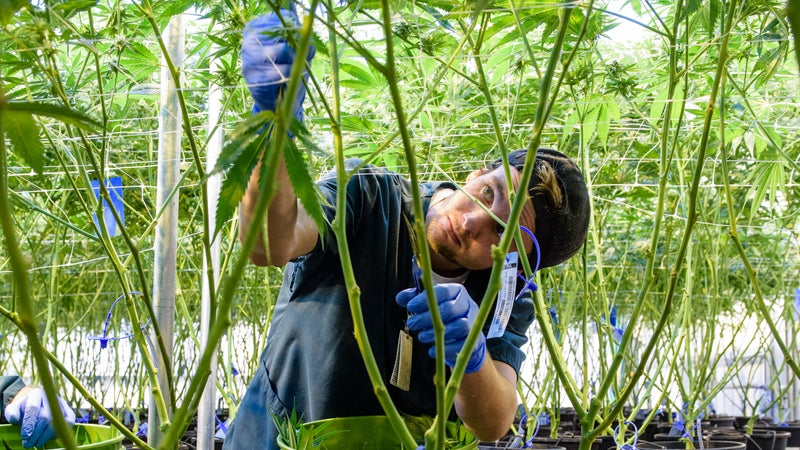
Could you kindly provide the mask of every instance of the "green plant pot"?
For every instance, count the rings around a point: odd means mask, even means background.
[[[414,449],[404,449],[399,438],[392,427],[387,417],[383,416],[364,416],[358,417],[337,418],[315,421],[304,424],[304,428],[320,430],[316,435],[325,435],[325,439],[313,448],[332,450],[349,450],[353,449],[366,450],[389,450],[393,449],[416,450]],[[451,422],[447,426],[447,438],[454,443],[446,448],[463,450],[476,449],[478,445],[478,439],[462,426]],[[416,441],[420,443],[424,442],[424,434],[432,422],[412,420],[406,422]],[[286,450],[297,450],[279,437],[277,443],[280,448]]]
[[[124,438],[115,428],[103,425],[89,424],[76,424],[73,429],[74,437],[79,449],[106,450],[118,450],[122,448],[121,442]],[[7,450],[24,450],[21,440],[19,426],[5,424],[0,426],[0,448]],[[54,439],[45,444],[44,449],[59,449],[63,448],[62,442],[58,439]]]

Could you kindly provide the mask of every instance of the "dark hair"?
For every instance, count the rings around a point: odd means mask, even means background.
[[[535,227],[534,234],[539,245],[540,256],[539,267],[543,268],[557,265],[573,256],[583,244],[587,236],[590,213],[589,195],[583,175],[575,163],[564,154],[554,149],[541,148],[537,151],[534,169],[528,188],[528,192],[532,200],[535,212]],[[509,164],[521,172],[528,154],[527,150],[517,150],[508,154]],[[502,160],[498,159],[491,164],[492,169],[502,166]],[[529,258],[532,264],[536,263],[535,247]]]

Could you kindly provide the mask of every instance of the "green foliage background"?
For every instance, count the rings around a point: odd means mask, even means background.
[[[730,236],[731,213],[763,294],[776,311],[783,311],[798,284],[798,107],[798,69],[784,3],[770,0],[746,1],[732,12],[723,0],[623,2],[642,17],[618,17],[602,3],[576,2],[561,60],[568,71],[555,74],[560,83],[542,138],[542,146],[557,147],[581,163],[592,190],[594,220],[585,250],[566,264],[543,272],[541,284],[564,323],[580,323],[581,317],[606,318],[612,304],[624,315],[646,289],[645,326],[652,326],[664,304],[669,282],[679,278],[678,310],[697,324],[729,312],[753,312],[753,284]],[[244,23],[271,8],[266,3],[186,1],[128,2],[81,1],[7,2],[0,5],[0,99],[9,154],[7,169],[13,218],[23,252],[30,263],[30,285],[45,348],[100,354],[94,341],[64,342],[65,336],[97,336],[112,302],[125,290],[151,293],[159,104],[160,36],[173,14],[187,14],[186,60],[180,72],[190,132],[204,161],[209,88],[223,88],[222,126],[228,136],[250,113],[251,103],[240,73],[239,50]],[[329,32],[338,34],[341,67],[342,127],[347,155],[407,172],[388,88],[390,81],[399,85],[422,178],[462,180],[469,171],[500,156],[499,138],[511,149],[528,146],[545,63],[554,42],[562,4],[528,0],[517,2],[393,1],[392,35],[382,35],[378,3],[355,0],[318,9],[314,38],[317,50],[304,113],[312,141],[302,146],[312,178],[332,168],[330,105],[331,89]],[[201,207],[205,173],[194,158],[192,144],[185,137],[181,171],[178,265],[178,342],[195,342],[199,312],[204,223],[209,220]],[[247,268],[235,292],[232,319],[255,352],[243,353],[236,338],[224,341],[220,351],[221,388],[236,399],[255,368],[281,275],[279,269]],[[91,216],[103,209],[90,189],[90,179],[123,177],[127,239],[98,237]],[[687,220],[687,208],[706,110],[715,110],[697,197],[697,221],[685,261],[675,261]],[[23,360],[0,359],[0,372],[32,370],[24,338],[11,321],[0,320],[0,348],[7,354],[23,352]],[[725,80],[718,104],[708,105],[725,14],[735,14]],[[234,196],[220,199],[229,216],[219,234],[223,250],[223,288],[238,256],[233,210],[239,199]],[[18,300],[6,247],[0,247],[0,306],[13,313]],[[394,80],[387,80],[369,59],[384,61],[384,39],[393,39],[399,61]],[[624,45],[605,36],[629,18],[641,25]],[[178,345],[177,365],[190,374],[197,354],[190,345]],[[661,181],[667,186],[661,228],[652,236]],[[130,318],[121,312],[111,324],[119,334],[130,328]],[[654,258],[652,282],[643,286],[648,259]],[[22,103],[36,105],[35,111],[7,112]],[[135,365],[133,376],[145,379],[141,367]],[[336,30],[326,29],[324,17],[336,24]],[[124,402],[140,402],[132,392]],[[75,372],[92,373],[76,363]],[[134,307],[146,316],[141,300]],[[725,202],[729,191],[734,211]]]

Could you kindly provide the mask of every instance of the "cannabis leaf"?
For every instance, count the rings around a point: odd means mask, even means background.
[[[799,67],[800,65],[800,0],[788,0],[786,9],[786,13],[790,26],[792,32],[795,50],[795,54]]]
[[[34,118],[34,115],[53,118],[66,124],[70,124],[85,128],[101,125],[89,117],[70,109],[48,104],[33,102],[0,102],[0,109],[2,109],[0,128],[8,137],[11,143],[12,150],[28,164],[36,173],[42,173],[44,166],[44,147],[39,138],[40,126]]]
[[[214,168],[207,176],[211,176],[221,172],[225,172],[225,177],[221,185],[216,214],[215,235],[232,216],[243,196],[252,171],[256,164],[261,149],[265,147],[267,133],[258,133],[265,128],[269,126],[274,115],[272,111],[262,111],[252,115],[238,124],[231,134],[229,140],[222,150]]]
[[[44,160],[44,147],[39,138],[39,126],[30,114],[11,111],[2,114],[2,127],[11,142],[12,148],[32,169],[38,173],[43,172]]]
[[[222,183],[216,214],[216,231],[221,230],[224,225],[233,215],[245,192],[249,180],[258,160],[263,159],[266,151],[276,151],[268,145],[268,137],[272,130],[272,120],[275,114],[271,111],[262,111],[243,120],[233,131],[228,142],[224,147],[214,168],[207,176],[223,172],[226,176]],[[283,153],[289,178],[296,195],[307,212],[321,230],[325,230],[326,220],[322,207],[325,203],[324,198],[310,175],[309,170],[294,141],[287,138]],[[307,138],[308,132],[295,120],[291,125],[292,132],[302,140],[307,148],[318,150],[311,140]],[[324,240],[324,233],[320,233],[320,239]]]
[[[298,198],[301,202],[307,214],[313,219],[319,230],[320,241],[323,245],[324,242],[327,219],[322,208],[327,203],[321,192],[309,174],[308,168],[302,156],[293,140],[289,140],[289,145],[284,148],[284,156],[289,177],[295,192]],[[304,143],[308,146],[313,144],[302,133],[298,135]]]

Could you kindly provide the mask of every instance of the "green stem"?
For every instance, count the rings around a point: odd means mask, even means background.
[[[205,169],[191,124],[191,120],[183,91],[180,72],[180,68],[176,67],[170,56],[170,53],[162,37],[157,21],[153,14],[150,0],[142,0],[142,6],[134,3],[152,27],[176,90],[182,118],[181,122],[193,157],[194,167],[201,179],[205,178]],[[212,235],[209,220],[210,215],[208,209],[208,189],[206,183],[199,183],[201,196],[201,207],[203,211],[202,232],[203,250],[206,261],[212,261],[211,248]],[[206,275],[209,285],[211,312],[210,319],[214,322],[216,307],[216,282],[213,271],[213,267],[209,264],[206,270]],[[168,380],[170,401],[174,408],[176,402],[173,381],[170,374]],[[164,344],[160,346],[165,363],[170,364]],[[160,412],[159,417],[163,419],[168,417]],[[161,340],[161,334],[157,332],[157,338]],[[168,419],[164,426],[168,425]]]
[[[672,102],[667,102],[664,112],[664,117],[661,141],[662,145],[660,167],[661,171],[655,220],[651,242],[651,253],[648,259],[645,274],[645,278],[630,320],[630,324],[636,323],[643,310],[647,293],[653,281],[652,273],[656,256],[661,219],[663,211],[668,169],[667,160],[667,151],[670,121],[672,114]],[[585,418],[581,419],[584,431],[580,450],[587,450],[583,446],[588,446],[611,422],[622,409],[623,403],[618,403],[616,407],[606,414],[606,418],[601,425],[595,426],[595,419],[601,406],[600,400],[593,400]],[[660,334],[667,322],[671,306],[670,300],[668,299],[658,323],[654,329],[654,333],[642,355],[641,361],[622,394],[625,399],[629,395],[638,379],[644,371],[645,364],[654,348]],[[673,41],[670,37],[669,72],[670,76],[667,98],[672,98],[677,84],[677,51]],[[629,325],[623,334],[620,344],[620,348],[629,348],[635,326]],[[609,368],[609,372],[615,372],[623,360],[620,352],[614,358]],[[607,392],[614,379],[607,377],[602,381],[598,392],[602,393]],[[672,36],[676,36],[678,24],[674,23]],[[680,1],[675,12],[676,17],[680,15]]]
[[[98,414],[106,418],[110,424],[119,430],[123,435],[131,440],[135,445],[144,450],[152,450],[152,447],[142,440],[124,424],[113,413],[109,411],[84,387],[79,379],[73,375],[57,356],[48,350],[43,348],[42,351],[48,362],[72,384],[85,400],[86,399]],[[19,315],[13,313],[0,306],[0,315],[4,316],[10,321],[22,329],[22,324]]]
[[[416,236],[425,236],[425,224],[414,149],[409,132],[396,76],[396,67],[392,33],[391,10],[388,0],[381,0],[382,25],[386,41],[386,52],[385,75],[387,80],[404,151],[408,164],[414,215],[413,232]],[[423,284],[427,295],[428,307],[431,314],[435,338],[436,365],[433,383],[436,389],[436,409],[438,413],[433,426],[425,436],[426,447],[438,450],[445,440],[445,427],[449,409],[445,410],[445,400],[444,327],[432,288],[431,262],[429,246],[420,244],[417,249],[420,265],[423,270]],[[388,412],[393,424],[397,420],[394,405],[390,402],[382,402],[383,409]],[[401,434],[401,438],[409,448],[417,448],[411,435],[407,432]],[[373,384],[378,395],[386,388],[378,389],[383,384],[382,380],[373,380]],[[337,207],[343,206],[344,196],[343,189],[338,189],[340,197],[337,201]],[[374,357],[367,346],[368,353],[362,352],[366,362],[367,356],[374,365]],[[358,327],[363,327],[363,318],[359,317],[357,322],[354,314],[354,322],[358,323]],[[344,165],[341,159],[337,163],[337,168]],[[360,308],[351,300],[351,307]],[[343,178],[339,176],[340,187]],[[344,232],[344,223],[340,224]],[[343,239],[338,239],[341,245]],[[399,424],[394,424],[395,430]],[[344,257],[345,253],[339,252]],[[380,385],[374,382],[380,381]]]
[[[259,194],[253,213],[254,220],[244,238],[240,255],[231,270],[230,279],[223,286],[223,291],[219,298],[216,317],[209,330],[206,346],[198,361],[196,374],[187,389],[184,405],[176,411],[174,418],[175,426],[169,428],[159,449],[165,449],[171,443],[178,442],[181,436],[190,423],[191,413],[196,410],[203,394],[204,388],[210,372],[210,364],[218,343],[232,322],[230,315],[236,290],[248,261],[248,257],[261,233],[262,226],[269,204],[274,196],[274,183],[279,165],[278,161],[287,136],[287,126],[286,117],[291,117],[292,102],[281,103],[281,113],[276,115],[271,141],[267,142],[268,146],[262,160],[262,170],[259,181]],[[295,59],[290,75],[290,79],[283,98],[295,98],[299,85],[302,81],[302,72],[305,64],[305,57]],[[298,55],[306,55],[310,46],[313,16],[307,14],[301,30],[301,39],[296,49]],[[313,0],[310,6],[311,11],[316,8],[318,0]]]
[[[755,271],[750,263],[747,253],[738,234],[736,226],[735,209],[730,209],[730,207],[733,203],[731,197],[726,159],[723,159],[725,178],[725,189],[728,200],[729,206],[730,228],[729,235],[734,243],[745,267],[746,272],[753,288],[757,309],[766,323],[783,354],[787,365],[791,368],[797,378],[800,378],[800,367],[795,359],[791,349],[787,346],[775,324],[771,316],[771,311],[766,303]]]
[[[796,171],[800,172],[800,165],[791,156],[787,154],[785,148],[792,148],[790,147],[775,141],[772,133],[768,131],[764,125],[764,121],[759,118],[752,105],[745,89],[732,77],[728,79],[741,96],[739,101],[745,105],[753,118],[753,122],[762,133],[762,137],[770,142],[770,148],[776,150],[783,158],[784,162]]]
[[[510,9],[514,18],[515,26],[520,33],[520,37],[523,43],[523,45],[533,66],[538,78],[541,79],[542,75],[540,67],[536,62],[536,58],[520,19],[517,6],[514,4],[514,0],[509,0],[510,5]]]
[[[705,114],[703,130],[697,151],[696,163],[688,199],[687,217],[682,240],[674,263],[666,296],[665,306],[662,315],[645,352],[642,357],[642,361],[647,361],[666,322],[666,318],[672,306],[672,300],[677,289],[680,267],[684,260],[692,236],[692,232],[697,219],[697,200],[711,128],[715,104],[727,62],[728,52],[729,33],[724,31],[724,36],[720,46],[720,53],[711,92]],[[629,393],[643,373],[644,364],[640,364],[623,393]],[[738,2],[734,1],[729,4],[729,12],[724,30],[730,31]],[[613,417],[621,411],[623,405],[619,403],[601,426],[609,425]],[[623,336],[623,342],[630,333],[630,327]],[[668,114],[665,118],[665,128],[670,116]],[[676,16],[680,15],[676,11]]]
[[[541,141],[541,136],[548,114],[549,106],[547,101],[556,69],[560,64],[560,59],[571,17],[574,7],[569,6],[561,9],[560,23],[542,82],[541,91],[535,114],[531,141],[527,148],[528,152],[521,178],[520,185],[528,185],[532,175],[536,151]],[[543,340],[553,361],[555,371],[566,394],[579,416],[583,415],[584,411],[577,393],[576,384],[566,369],[567,365],[562,352],[556,340],[549,318],[548,310],[541,291],[537,291],[534,297],[534,305],[536,313],[536,319],[541,329]],[[511,216],[508,221],[516,224],[525,196],[518,196],[513,203]],[[561,69],[566,71],[567,67]]]
[[[47,361],[44,355],[45,351],[39,339],[36,328],[36,323],[34,315],[34,301],[30,291],[28,276],[28,264],[19,247],[14,226],[9,199],[8,175],[9,171],[7,151],[3,126],[3,116],[7,103],[5,94],[0,87],[0,227],[3,231],[4,239],[12,269],[13,280],[19,301],[15,302],[18,310],[18,326],[27,337],[46,396],[49,405],[59,405],[55,383]],[[76,442],[62,414],[55,413],[53,417],[53,426],[67,449],[76,448]]]
[[[112,244],[104,220],[104,216],[101,211],[96,211],[100,226],[96,230],[99,240],[112,263],[125,293],[132,291],[124,274],[126,269],[119,259],[116,249]],[[151,378],[152,389],[158,406],[164,405],[163,398],[157,385],[156,369],[149,355],[148,345],[140,328],[134,327],[135,340],[142,354],[144,364],[148,367],[148,372]],[[131,239],[116,208],[111,208],[112,214],[136,264],[137,274],[143,287],[147,285],[145,273],[139,254],[138,248]],[[78,133],[86,151],[91,166],[100,180],[99,187],[100,196],[111,205],[110,195],[103,181],[103,171],[92,151],[93,147],[83,131],[79,129]],[[46,71],[59,97],[66,106],[71,106],[58,71]],[[79,163],[79,172],[83,176],[84,184],[88,196],[94,197],[86,168]],[[125,305],[133,323],[139,323],[138,314],[133,306],[129,295]],[[142,289],[146,306],[154,324],[157,324],[147,289]],[[87,216],[91,216],[91,210],[82,198],[81,203]],[[165,348],[158,332],[157,337],[162,353],[166,354]],[[76,192],[81,192],[77,184],[70,176],[71,183]],[[67,174],[66,167],[60,154],[56,152],[59,159]],[[47,61],[56,65],[53,55],[49,55]],[[165,367],[168,377],[172,376],[170,367]],[[45,133],[49,140],[49,133],[45,130]],[[164,413],[160,417],[167,417]],[[75,152],[76,156],[81,153]]]

